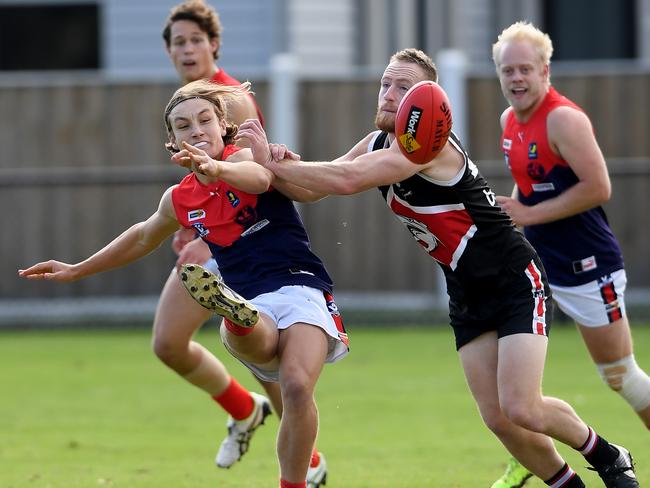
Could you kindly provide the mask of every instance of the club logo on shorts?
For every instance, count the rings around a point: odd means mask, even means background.
[[[206,214],[205,210],[201,209],[196,209],[194,210],[189,210],[187,214],[188,222],[192,222],[193,221],[205,218],[207,214]]]

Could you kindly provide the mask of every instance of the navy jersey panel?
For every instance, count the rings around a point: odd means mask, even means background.
[[[332,281],[322,262],[311,250],[307,234],[292,201],[277,191],[270,191],[258,196],[256,210],[256,220],[231,246],[221,246],[205,238],[219,264],[220,271],[226,283],[244,297],[250,299],[260,294],[276,290],[285,285],[304,285],[332,292]]]
[[[311,250],[307,234],[292,201],[281,193],[273,189],[258,195],[243,192],[219,180],[206,185],[201,183],[194,174],[188,174],[171,193],[178,222],[185,227],[194,228],[199,236],[208,244],[219,266],[220,272],[228,285],[244,297],[250,299],[262,293],[270,292],[288,285],[302,285],[332,292],[332,281],[321,261]]]
[[[620,247],[610,228],[603,208],[598,206],[577,215],[545,224],[527,226],[523,232],[540,255],[551,283],[560,286],[578,286],[594,280],[604,275],[623,268],[623,259]],[[582,109],[551,88],[540,106],[526,123],[519,123],[512,111],[507,118],[501,141],[506,161],[517,185],[519,202],[531,206],[558,196],[578,183],[578,179],[568,163],[552,150],[549,143],[546,125],[548,114],[557,107],[570,107],[577,110]]]

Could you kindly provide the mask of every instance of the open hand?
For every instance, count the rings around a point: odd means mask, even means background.
[[[254,161],[264,166],[272,157],[269,149],[269,145],[266,134],[259,120],[255,119],[247,119],[240,125],[234,141],[239,141],[244,138],[248,140],[249,145],[252,152]]]
[[[74,266],[69,264],[52,260],[38,263],[26,269],[19,269],[17,274],[21,277],[33,280],[49,280],[65,282],[74,281],[78,279],[79,277],[75,271]]]

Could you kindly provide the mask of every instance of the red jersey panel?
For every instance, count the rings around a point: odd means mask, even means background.
[[[287,285],[303,285],[332,293],[332,281],[320,259],[312,252],[307,234],[292,201],[280,192],[272,189],[259,195],[249,194],[219,180],[204,186],[193,172],[182,180],[172,191],[172,198],[178,221],[185,227],[194,228],[208,245],[226,283],[247,299],[275,290]],[[225,148],[221,157],[225,159],[240,148],[230,145]]]
[[[604,210],[599,206],[555,222],[524,227],[525,235],[538,252],[546,269],[551,284],[563,286],[576,286],[587,283],[623,267],[623,260],[619,245],[609,226]],[[567,161],[552,151],[548,140],[547,121],[549,113],[559,107],[569,107],[582,111],[578,106],[551,87],[542,103],[526,123],[519,122],[512,111],[508,114],[501,140],[504,156],[517,186],[519,200],[525,205],[532,206],[561,194],[579,181]]]

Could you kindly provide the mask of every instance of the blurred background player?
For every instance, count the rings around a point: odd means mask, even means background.
[[[192,339],[194,333],[212,316],[211,312],[200,306],[190,297],[180,283],[177,273],[173,268],[164,286],[156,311],[153,329],[153,349],[158,358],[187,381],[205,391],[227,411],[230,417],[227,422],[228,434],[220,446],[215,463],[224,469],[232,466],[248,449],[250,438],[260,419],[259,413],[265,409],[268,401],[262,396],[249,392],[230,376],[221,361],[203,346]],[[240,82],[226,73],[216,62],[220,55],[222,26],[217,11],[201,0],[189,0],[173,7],[167,19],[162,34],[167,52],[183,84],[204,78],[221,85],[239,86]],[[178,255],[176,267],[186,263],[202,263],[216,274],[218,268],[207,245],[191,229],[181,229],[173,236],[172,247]],[[231,101],[228,107],[228,120],[237,125],[249,118],[257,118],[264,124],[263,115],[252,94]],[[314,488],[326,477],[326,460],[315,449],[308,478]],[[282,401],[278,384],[260,380],[277,414],[282,416]]]
[[[252,434],[263,418],[258,414],[268,408],[269,402],[265,397],[249,392],[229,375],[224,365],[205,347],[192,339],[193,335],[212,314],[196,304],[181,285],[176,270],[172,269],[162,291],[156,310],[153,327],[153,349],[158,358],[188,382],[205,391],[228,412],[228,435],[222,443],[216,458],[218,467],[229,468],[248,450]],[[237,85],[241,84],[216,65],[220,49],[222,26],[215,10],[202,1],[194,0],[181,3],[172,8],[162,33],[167,52],[183,84],[200,79],[208,79],[223,85]],[[195,231],[188,229],[176,231],[171,245],[178,255],[177,266],[187,262],[207,263],[213,270],[217,264],[212,261],[209,249],[201,239],[195,239]],[[229,107],[229,119],[237,124],[249,117],[262,117],[252,96],[236,98]],[[275,385],[263,384],[277,412],[281,415],[281,402]]]
[[[563,312],[574,320],[593,361],[605,384],[622,396],[646,425],[650,429],[650,377],[636,364],[629,323],[625,311],[624,294],[627,280],[620,248],[601,205],[610,199],[611,186],[605,160],[596,140],[590,120],[580,107],[560,94],[550,84],[550,68],[553,46],[550,37],[528,22],[517,22],[502,31],[493,47],[493,58],[503,94],[510,106],[503,112],[500,121],[503,130],[501,145],[506,161],[515,181],[512,197],[498,196],[497,201],[517,225],[523,226],[525,235],[538,252],[544,264],[555,301]],[[494,484],[492,488],[507,488],[521,486],[525,473],[511,463],[505,476]]]

